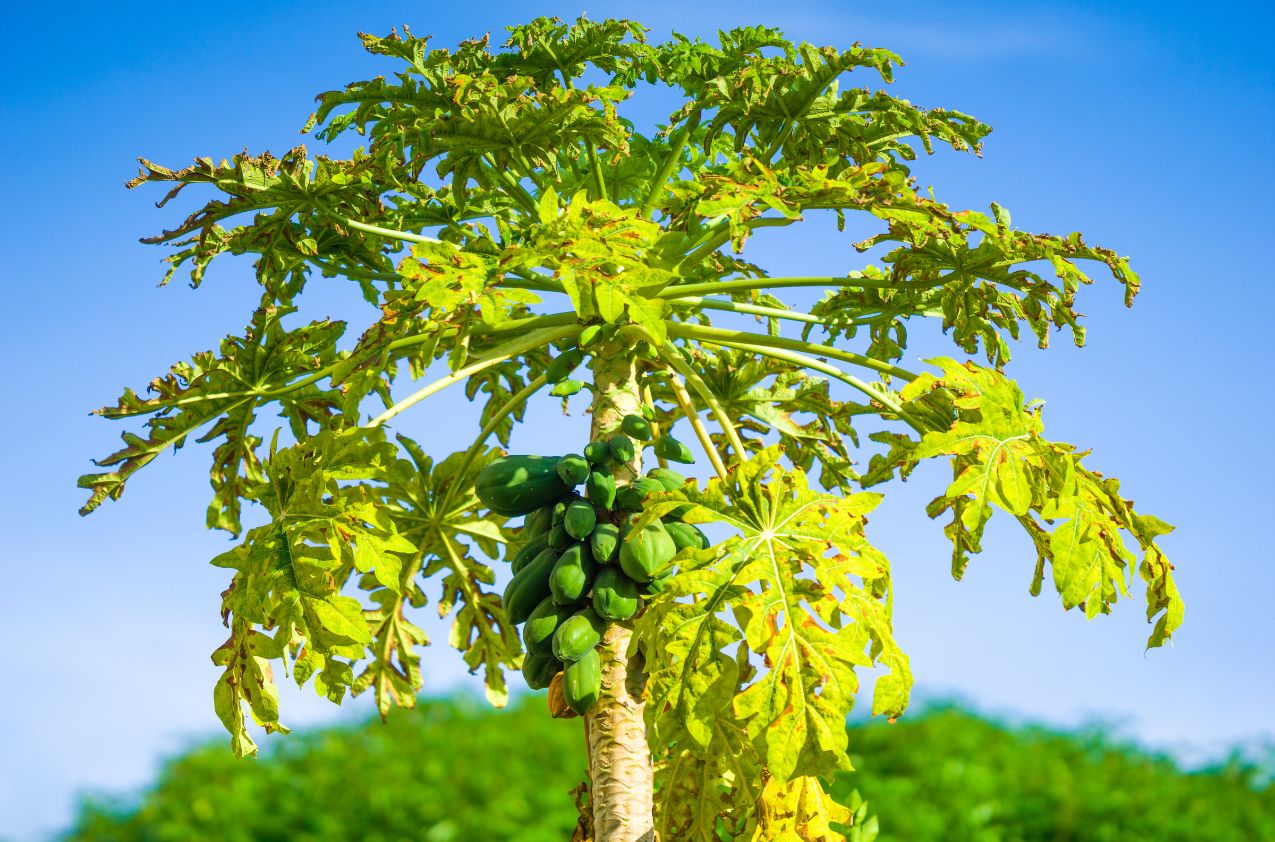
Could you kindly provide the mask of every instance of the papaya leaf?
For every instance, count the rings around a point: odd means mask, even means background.
[[[811,376],[793,364],[728,348],[688,350],[688,356],[704,382],[736,426],[746,447],[755,453],[768,446],[767,434],[777,434],[785,456],[795,465],[809,472],[818,463],[820,484],[826,489],[848,492],[857,476],[843,436],[854,443],[856,435],[852,420],[855,416],[873,411],[870,407],[830,397],[827,379]],[[654,396],[676,406],[675,400],[666,382],[653,389]],[[697,393],[690,396],[697,409],[707,409]],[[669,413],[666,424],[676,420],[675,414]]]
[[[636,323],[662,341],[666,334],[665,318],[670,308],[665,300],[641,293],[661,288],[674,278],[670,272],[653,264],[650,259],[659,244],[660,227],[630,208],[622,208],[607,200],[591,200],[583,193],[577,193],[559,211],[556,200],[550,209],[541,208],[538,215],[542,222],[524,247],[509,250],[500,267],[507,271],[529,271],[542,266],[552,271],[554,280],[561,284],[582,321],[595,317],[614,324]]]
[[[247,729],[242,703],[246,702],[253,721],[270,732],[288,733],[288,729],[279,723],[278,692],[269,662],[282,656],[282,650],[275,640],[253,629],[250,623],[236,616],[230,638],[212,654],[213,663],[225,668],[214,688],[214,710],[232,738],[232,750],[239,757],[257,754],[257,746]]]
[[[684,747],[675,743],[658,758],[655,767],[655,826],[660,838],[710,842],[717,842],[724,832],[728,838],[740,838],[753,815],[759,798],[757,782],[761,774],[758,757],[739,723],[727,717],[716,722],[706,750]]]
[[[1079,286],[1094,283],[1076,262],[1091,261],[1102,263],[1125,289],[1125,305],[1131,305],[1141,283],[1125,259],[1106,249],[1088,246],[1077,232],[1063,237],[1012,230],[975,211],[953,212],[939,204],[920,198],[912,215],[888,219],[889,231],[860,244],[860,248],[891,241],[905,244],[886,254],[891,288],[933,288],[916,300],[922,309],[935,309],[942,314],[943,326],[962,350],[973,355],[981,346],[989,362],[1000,368],[1011,358],[1007,340],[1019,338],[1021,327],[1027,326],[1042,348],[1048,347],[1051,329],[1067,327],[1076,346],[1083,346],[1086,336],[1074,304]],[[1048,262],[1057,280],[1051,280],[1026,267],[1037,262]],[[864,306],[871,294],[859,297],[858,306]]]
[[[202,427],[213,425],[197,441],[221,440],[214,450],[211,477],[214,494],[207,515],[207,525],[237,534],[240,530],[241,499],[253,496],[266,480],[257,451],[261,440],[249,430],[261,405],[276,400],[298,438],[303,437],[310,423],[326,426],[337,412],[339,394],[300,379],[321,369],[336,358],[336,342],[346,327],[342,322],[316,322],[289,332],[280,322],[293,308],[261,307],[242,336],[224,339],[219,356],[210,351],[196,354],[190,362],[177,363],[166,376],[151,381],[149,398],[127,388],[116,405],[97,410],[95,414],[114,419],[148,416],[146,437],[125,432],[125,447],[96,462],[103,467],[119,466],[113,472],[82,475],[78,485],[93,492],[80,514],[91,512],[107,499],[119,499],[129,478],[168,448],[179,448]]]
[[[501,54],[494,59],[498,66],[534,76],[541,84],[552,84],[559,73],[571,78],[579,78],[590,66],[624,80],[629,72],[649,70],[651,49],[645,44],[646,28],[634,21],[623,19],[595,21],[583,16],[569,24],[556,18],[540,17],[526,24],[506,27],[509,34],[504,46],[514,49],[510,52]]]
[[[1088,617],[1109,612],[1120,597],[1128,597],[1137,558],[1123,536],[1130,535],[1144,556],[1136,568],[1146,586],[1149,621],[1155,624],[1147,646],[1162,646],[1181,623],[1184,608],[1168,562],[1154,540],[1173,528],[1158,519],[1138,513],[1120,493],[1120,482],[1089,469],[1081,462],[1088,453],[1044,438],[1039,405],[1027,403],[1018,386],[994,370],[941,357],[929,361],[943,370],[941,376],[926,374],[904,388],[902,396],[913,401],[941,389],[950,397],[958,418],[949,429],[929,431],[918,442],[907,438],[892,440],[892,455],[884,457],[874,478],[889,476],[885,464],[908,471],[919,459],[952,456],[954,480],[926,509],[933,518],[950,511],[953,518],[944,531],[953,542],[953,575],[959,580],[972,554],[980,551],[983,528],[997,507],[1016,517],[1027,529],[1038,552],[1038,571],[1033,593],[1047,564],[1065,609],[1080,607]]]
[[[758,804],[754,829],[748,839],[758,842],[777,840],[784,842],[845,842],[846,837],[832,827],[833,822],[847,827],[852,823],[853,815],[850,809],[837,803],[825,791],[817,778],[807,776],[785,781],[775,778],[768,779],[762,789]]]
[[[378,607],[364,612],[374,639],[369,648],[373,656],[351,685],[351,693],[356,696],[369,689],[373,690],[378,711],[383,719],[394,705],[410,708],[415,706],[416,697],[423,685],[418,648],[430,644],[427,634],[407,618],[405,607],[422,608],[427,599],[415,580],[416,565],[404,565],[404,581],[396,588],[379,587],[365,576],[361,586],[373,591],[369,597]]]
[[[416,442],[400,434],[399,441],[411,458],[398,460],[389,471],[385,496],[398,530],[415,546],[420,574],[427,578],[441,573],[442,592],[436,608],[441,618],[455,611],[448,642],[463,654],[471,673],[483,669],[488,700],[499,707],[509,700],[503,669],[520,667],[522,649],[517,629],[508,621],[498,593],[486,589],[496,581],[491,568],[477,557],[473,550],[490,559],[496,558],[505,539],[504,519],[485,510],[472,490],[478,473],[500,453],[489,449],[467,465],[461,453],[435,463]]]
[[[233,636],[215,658],[226,667],[222,682],[233,691],[227,710],[246,700],[261,725],[277,726],[277,704],[271,709],[254,695],[262,682],[248,683],[249,656],[259,659],[265,651],[287,663],[285,651],[293,651],[293,674],[299,685],[314,677],[316,692],[338,702],[354,679],[350,663],[363,657],[366,647],[375,641],[360,601],[341,592],[356,569],[393,591],[399,589],[404,555],[415,551],[414,545],[396,531],[392,518],[371,487],[360,481],[382,476],[394,458],[394,449],[377,430],[356,429],[342,432],[323,431],[290,448],[276,451],[262,465],[267,480],[255,496],[271,516],[271,522],[248,531],[242,543],[214,559],[212,564],[236,571],[230,587],[222,594],[223,617],[234,617]],[[235,736],[236,750],[252,750],[236,731],[241,720],[227,714],[222,717]],[[272,649],[250,644],[263,638],[252,629],[273,630]]]
[[[689,522],[719,521],[739,533],[706,552],[679,555],[679,571],[637,622],[649,669],[648,697],[657,734],[681,730],[702,749],[716,710],[731,705],[770,772],[784,781],[849,767],[843,723],[859,687],[855,669],[881,665],[890,672],[877,682],[874,712],[896,717],[905,707],[912,678],[907,659],[894,640],[889,607],[889,566],[884,556],[867,542],[863,532],[865,516],[879,501],[879,494],[862,493],[843,498],[812,491],[801,469],[786,470],[777,464],[781,450],[773,446],[734,467],[727,480],[712,479],[702,493],[693,487],[648,497],[635,529],[688,502],[694,505],[683,517]],[[761,665],[730,699],[726,692],[734,680],[723,647],[741,637]]]
[[[224,254],[256,254],[257,275],[271,302],[289,306],[315,268],[329,277],[340,274],[357,281],[369,303],[377,300],[376,283],[394,271],[383,241],[342,223],[343,218],[377,219],[393,227],[409,224],[402,211],[381,203],[385,184],[394,180],[374,160],[357,155],[348,160],[308,157],[305,147],[296,147],[278,158],[267,152],[255,155],[246,152],[220,162],[204,157],[177,171],[140,158],[141,173],[127,184],[131,189],[145,184],[174,184],[159,206],[191,186],[212,186],[227,197],[208,202],[174,228],[142,241],[172,246],[177,250],[165,260],[170,265],[164,283],[189,262],[191,285],[198,287],[211,261]],[[433,193],[416,191],[420,201],[412,205],[412,218],[442,221],[447,217]],[[234,224],[247,217],[248,223]]]
[[[428,307],[423,314],[427,318],[442,318],[450,311],[462,310],[475,313],[483,323],[494,326],[502,324],[513,315],[523,313],[527,305],[539,303],[540,299],[534,292],[518,289],[496,289],[494,283],[498,268],[495,260],[489,255],[458,249],[446,243],[426,243],[413,245],[412,255],[399,263],[398,272],[404,283],[405,291]]]

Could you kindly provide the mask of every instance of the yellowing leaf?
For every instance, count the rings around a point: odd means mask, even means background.
[[[637,622],[650,670],[648,693],[655,731],[666,738],[684,732],[703,747],[723,716],[737,716],[767,768],[781,781],[848,767],[844,722],[858,688],[855,668],[883,665],[893,674],[878,697],[878,712],[897,716],[905,706],[911,678],[907,660],[894,641],[888,604],[889,563],[863,536],[863,515],[877,504],[880,495],[862,494],[842,498],[813,491],[800,470],[785,471],[777,463],[781,451],[771,448],[732,469],[729,485],[715,478],[702,493],[690,488],[649,497],[639,525],[689,501],[695,505],[684,517],[691,522],[718,520],[739,533],[707,552],[681,554],[680,571]],[[724,650],[741,636],[750,656],[746,674]]]
[[[903,395],[915,401],[935,390],[945,390],[956,409],[957,420],[947,429],[927,432],[918,443],[897,441],[889,461],[892,466],[907,466],[922,458],[951,455],[955,480],[926,510],[934,517],[950,509],[953,521],[944,529],[953,543],[953,572],[959,579],[971,553],[979,552],[983,529],[995,506],[1015,516],[1027,527],[1038,552],[1038,571],[1048,564],[1065,610],[1081,606],[1088,617],[1109,611],[1119,598],[1128,597],[1136,556],[1125,544],[1124,532],[1132,535],[1144,555],[1139,571],[1147,586],[1148,620],[1156,624],[1147,645],[1160,646],[1180,624],[1184,609],[1168,564],[1154,541],[1172,528],[1160,520],[1137,513],[1119,493],[1119,482],[1088,470],[1073,446],[1044,439],[1038,409],[1026,403],[1019,388],[997,371],[945,358],[930,361],[941,367],[943,376],[925,375],[905,388]],[[1032,593],[1039,588],[1039,571]]]
[[[800,777],[786,782],[774,777],[768,780],[762,790],[758,803],[753,833],[748,838],[754,842],[845,842],[845,836],[831,827],[832,823],[850,826],[854,817],[850,810],[834,801],[823,789],[818,779],[811,777]]]
[[[302,594],[302,601],[307,612],[312,613],[320,628],[332,634],[360,643],[372,643],[372,638],[361,612],[361,607],[357,601],[348,597],[333,596],[326,599],[318,599]]]

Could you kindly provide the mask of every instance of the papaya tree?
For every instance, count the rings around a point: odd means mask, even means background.
[[[143,241],[170,247],[168,277],[185,270],[196,287],[216,257],[251,254],[261,295],[245,329],[97,412],[143,425],[81,481],[90,513],[162,452],[194,440],[212,446],[210,526],[240,539],[211,563],[227,570],[213,704],[239,755],[256,752],[248,723],[284,733],[272,665],[333,701],[370,691],[382,714],[421,690],[424,634],[411,617],[432,598],[453,623],[450,640],[497,706],[506,702],[510,669],[549,691],[554,715],[583,714],[590,749],[578,837],[600,840],[835,839],[857,832],[851,810],[827,799],[821,781],[850,766],[844,723],[859,690],[859,671],[876,668],[872,713],[897,718],[907,706],[913,675],[893,632],[890,566],[864,529],[881,493],[867,490],[934,458],[951,462],[952,478],[926,509],[952,541],[952,574],[960,579],[994,510],[1022,524],[1036,550],[1031,593],[1053,586],[1064,608],[1106,614],[1142,581],[1152,647],[1171,639],[1184,610],[1158,539],[1170,526],[1133,508],[1117,481],[1088,466],[1085,451],[1045,437],[1041,409],[1004,373],[1014,342],[1029,335],[1043,348],[1058,331],[1085,342],[1075,298],[1095,267],[1112,276],[1131,304],[1140,282],[1125,258],[1080,237],[1022,232],[996,203],[988,213],[950,208],[913,180],[909,165],[937,144],[977,154],[989,127],[958,111],[922,108],[858,81],[864,74],[888,84],[899,57],[883,49],[796,44],[765,26],[721,32],[715,43],[678,36],[653,44],[636,22],[540,19],[513,28],[500,48],[481,38],[439,50],[407,31],[361,40],[395,72],[322,94],[305,130],[321,141],[364,137],[348,156],[248,154],[171,169],[144,159],[135,186],[208,189],[213,197],[173,228]],[[748,258],[754,231],[795,227],[822,214],[865,231],[863,240],[827,243],[835,275],[779,277]],[[589,407],[591,435],[574,454],[506,456],[511,433],[533,399]],[[441,455],[394,428],[451,386],[477,404],[473,445]],[[341,321],[300,317],[306,284],[353,282],[369,307],[356,335]],[[931,319],[955,345],[954,356],[907,361],[908,326]],[[702,483],[668,467],[697,457],[712,475]],[[673,103],[665,123],[642,126],[636,105],[649,109]],[[456,423],[438,410],[423,425]]]

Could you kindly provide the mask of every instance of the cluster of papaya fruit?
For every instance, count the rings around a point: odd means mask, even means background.
[[[706,548],[710,541],[697,527],[680,521],[681,510],[639,530],[630,530],[630,517],[641,510],[647,494],[682,487],[686,477],[669,468],[657,468],[628,484],[617,486],[613,467],[631,462],[636,454],[635,443],[652,439],[650,424],[641,416],[629,415],[611,438],[589,443],[584,453],[555,457],[516,454],[495,460],[481,472],[474,487],[479,499],[499,515],[525,517],[518,550],[507,554],[514,574],[502,597],[510,622],[523,625],[525,680],[534,690],[548,687],[560,671],[563,701],[579,715],[592,707],[600,692],[601,664],[597,648],[609,623],[627,622],[640,610],[642,598],[661,591],[669,576],[673,557],[684,547]],[[656,452],[675,455],[683,462],[693,461],[686,446],[667,436],[655,439]]]

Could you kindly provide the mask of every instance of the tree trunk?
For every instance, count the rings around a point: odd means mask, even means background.
[[[644,681],[641,655],[627,653],[633,632],[624,625],[610,624],[599,649],[602,662],[601,695],[586,717],[590,760],[594,842],[654,842],[652,761],[646,735],[642,697]],[[637,381],[635,354],[627,342],[606,343],[593,358],[594,393],[591,440],[604,440],[616,432],[624,415],[640,413],[640,394]],[[641,471],[641,449],[631,463],[614,467],[617,484],[630,483]]]

